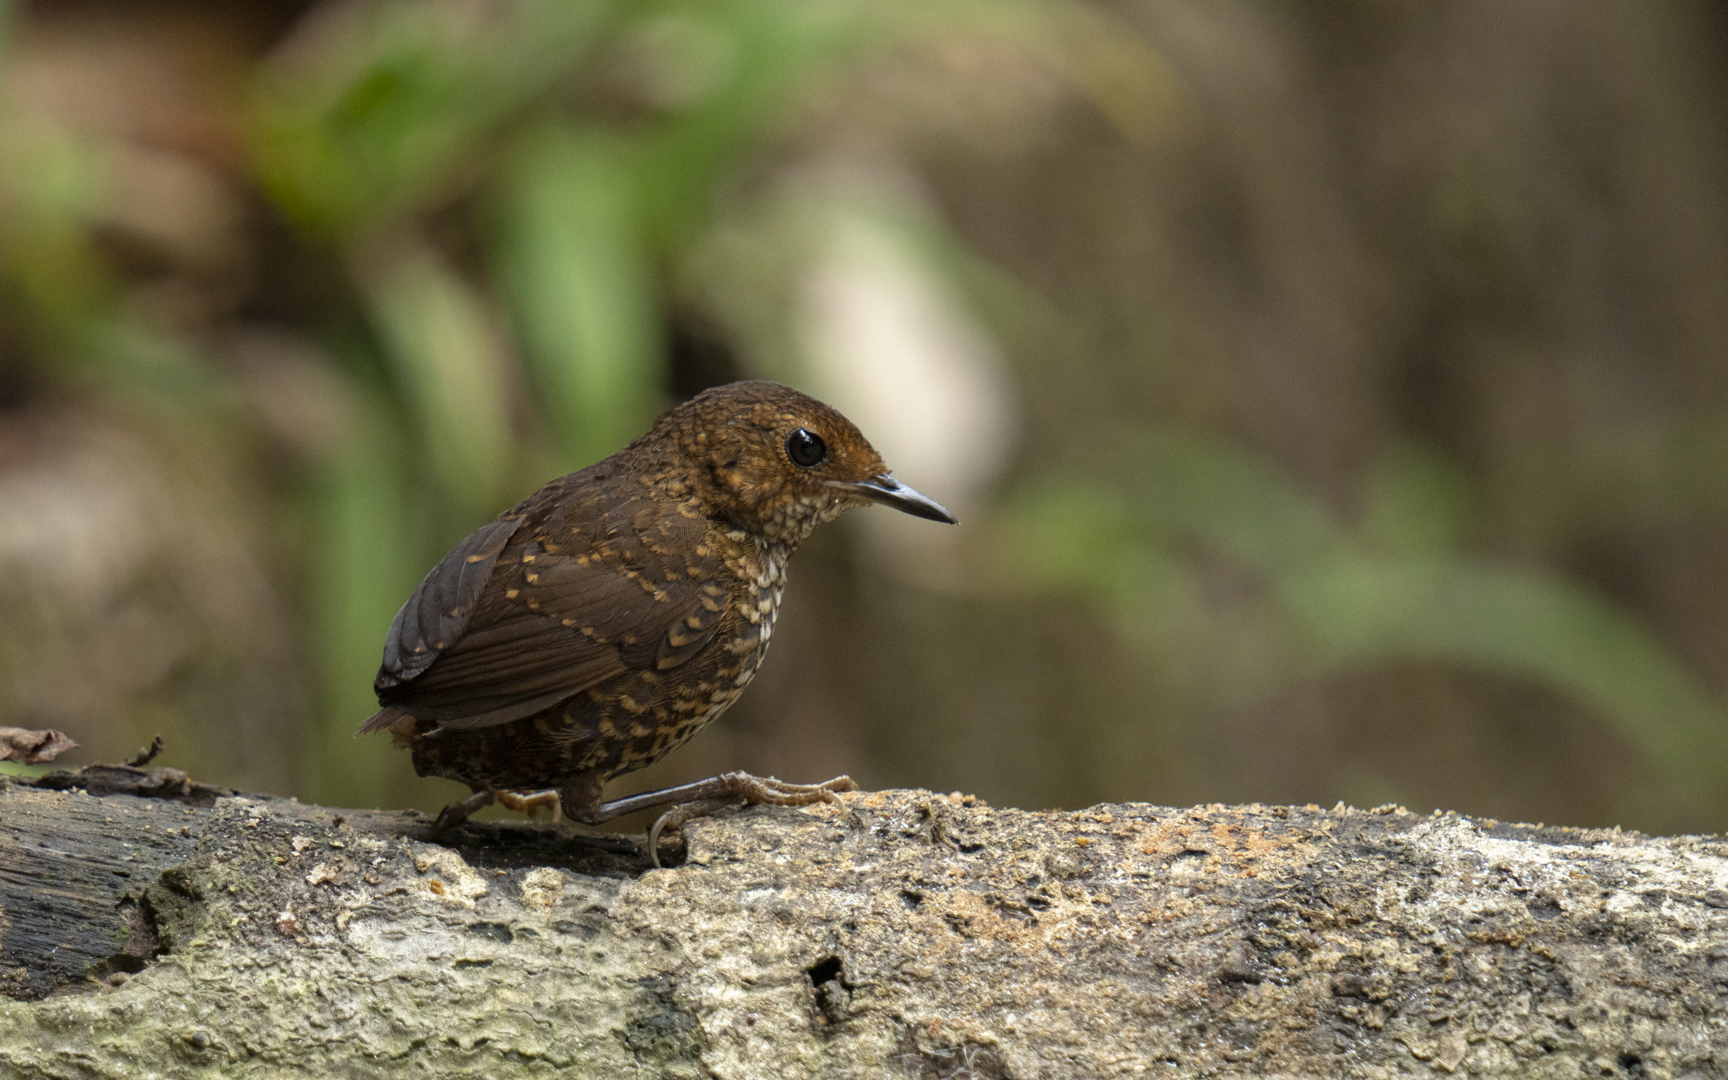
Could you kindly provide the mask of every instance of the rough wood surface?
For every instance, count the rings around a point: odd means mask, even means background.
[[[552,826],[470,824],[439,845],[417,815],[343,811],[240,796],[192,803],[12,785],[0,788],[0,942],[11,1001],[0,1001],[0,1075],[30,1077],[263,1076],[903,1077],[940,1078],[1317,1076],[1728,1077],[1728,842],[1515,826],[1442,815],[1308,808],[1103,806],[1069,814],[994,809],[967,798],[900,791],[847,796],[848,810],[755,808],[691,824],[684,864],[652,872],[630,839],[580,843]]]

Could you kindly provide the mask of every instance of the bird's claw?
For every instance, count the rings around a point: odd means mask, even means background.
[[[667,828],[676,830],[688,821],[711,814],[727,806],[739,804],[757,805],[801,806],[824,802],[841,807],[855,826],[862,825],[857,817],[838,796],[838,792],[859,790],[858,785],[849,776],[843,775],[818,784],[795,784],[768,777],[759,777],[736,771],[715,778],[724,792],[718,796],[680,804],[660,815],[648,830],[648,849],[654,868],[663,868],[659,856],[659,838]]]
[[[648,847],[653,866],[657,869],[663,868],[659,855],[659,841],[662,833],[667,827],[677,831],[685,822],[711,814],[720,809],[738,803],[735,797],[702,800],[677,805],[660,815],[651,826],[648,833]]]
[[[460,826],[475,812],[497,800],[498,793],[489,789],[477,791],[467,798],[447,805],[442,809],[434,820],[432,828],[434,834]]]

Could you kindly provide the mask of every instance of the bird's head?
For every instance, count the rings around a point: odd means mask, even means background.
[[[774,541],[796,546],[815,528],[854,506],[877,502],[919,517],[949,523],[957,521],[944,507],[898,481],[857,427],[832,407],[790,388],[768,381],[743,381],[710,389],[670,412],[656,428],[674,431],[682,452],[695,463],[717,497],[719,512],[735,526]]]

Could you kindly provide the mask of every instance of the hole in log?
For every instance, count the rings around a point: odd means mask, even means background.
[[[122,899],[116,907],[127,932],[127,938],[121,950],[91,965],[86,973],[89,978],[104,982],[117,974],[132,975],[142,971],[152,959],[166,951],[157,932],[156,919],[148,901],[129,896]]]
[[[805,970],[810,981],[820,1024],[826,1030],[848,1019],[851,1009],[851,992],[854,988],[845,978],[842,958],[831,954]]]
[[[813,986],[818,987],[829,981],[838,981],[843,973],[843,961],[837,956],[828,956],[806,970]]]

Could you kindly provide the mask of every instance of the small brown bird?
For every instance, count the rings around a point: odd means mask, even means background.
[[[678,803],[649,833],[653,852],[661,829],[733,802],[806,805],[855,787],[847,776],[810,786],[737,773],[610,802],[600,799],[606,781],[653,763],[689,739],[734,702],[762,663],[775,623],[789,557],[814,529],[852,507],[874,501],[926,519],[955,523],[945,508],[897,481],[859,430],[830,406],[776,383],[752,380],[714,388],[663,415],[650,431],[616,455],[552,482],[457,545],[417,586],[390,627],[375,688],[382,707],[359,731],[388,730],[412,751],[416,772],[464,781],[476,794],[443,810],[439,824],[455,824],[494,799],[518,810],[557,803],[574,820],[594,825],[641,809]]]

